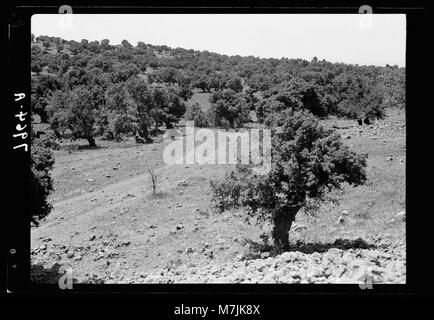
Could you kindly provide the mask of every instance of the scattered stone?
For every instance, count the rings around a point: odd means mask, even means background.
[[[94,235],[93,235],[88,239],[91,241],[92,241],[96,240],[96,236]]]
[[[118,170],[120,168],[116,167],[111,168],[114,170]]]
[[[89,178],[85,181],[89,182],[93,182],[96,180]]]
[[[188,182],[187,184],[186,180],[182,180],[178,182],[178,185],[181,186],[188,186]]]
[[[405,222],[406,217],[404,216],[406,215],[405,212],[406,211],[402,211],[398,213],[397,213],[395,217],[395,218]]]
[[[205,252],[205,256],[210,259],[214,258],[214,254],[213,251],[209,250],[206,250]]]
[[[343,210],[342,213],[344,216],[348,216],[349,214],[348,210]]]
[[[343,216],[339,216],[337,222],[337,224],[344,224],[345,222],[345,218]]]
[[[185,227],[181,224],[179,224],[176,226],[176,230],[180,230],[184,228]]]

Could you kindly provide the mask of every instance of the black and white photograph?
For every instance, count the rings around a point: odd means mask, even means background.
[[[360,14],[356,11],[352,14],[187,13],[131,14],[34,14],[31,18],[31,184],[30,281],[35,284],[53,284],[68,288],[81,284],[354,284],[365,290],[378,284],[407,284],[406,227],[406,14]]]

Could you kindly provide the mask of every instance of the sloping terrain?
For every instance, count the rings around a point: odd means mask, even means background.
[[[290,235],[292,251],[279,254],[265,250],[259,236],[268,227],[255,224],[255,219],[246,219],[241,211],[218,214],[210,206],[211,194],[209,180],[222,178],[229,166],[215,165],[166,165],[163,161],[164,143],[158,140],[152,145],[136,145],[133,140],[120,143],[98,140],[99,149],[71,148],[55,152],[56,162],[53,174],[56,189],[50,199],[54,208],[50,215],[36,228],[32,228],[32,279],[37,282],[57,282],[59,265],[71,266],[77,282],[133,283],[176,282],[303,282],[357,282],[367,274],[373,276],[374,282],[405,283],[405,117],[403,113],[392,112],[387,119],[368,126],[358,126],[354,121],[330,120],[322,122],[326,126],[335,127],[350,147],[359,152],[368,153],[368,183],[361,187],[345,189],[343,193],[337,193],[338,204],[324,204],[315,216],[300,213]],[[158,177],[157,195],[152,194],[148,166],[154,168]]]

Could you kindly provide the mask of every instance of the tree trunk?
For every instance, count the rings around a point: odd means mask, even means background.
[[[146,125],[142,125],[141,128],[141,136],[145,139],[146,143],[151,143],[154,141],[149,137],[149,133],[148,128]]]
[[[48,114],[46,112],[42,112],[38,115],[40,116],[41,123],[48,123]]]
[[[291,226],[295,219],[295,217],[300,208],[301,207],[293,207],[283,208],[276,210],[273,214],[272,220],[273,224],[272,236],[273,238],[275,247],[286,251],[289,247],[289,231]]]
[[[166,129],[172,129],[173,127],[173,126],[172,122],[166,122],[165,125],[166,125]]]
[[[233,129],[234,127],[234,120],[232,119],[227,120],[229,121],[230,128]]]
[[[367,125],[370,125],[371,123],[369,118],[367,117],[365,117],[363,122]]]
[[[92,137],[88,137],[87,140],[89,144],[90,147],[96,147],[95,139]]]

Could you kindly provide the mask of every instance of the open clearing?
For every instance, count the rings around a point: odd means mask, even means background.
[[[222,178],[229,166],[217,165],[179,165],[167,166],[163,161],[164,143],[160,139],[149,145],[136,145],[133,139],[120,143],[97,140],[98,149],[76,149],[55,151],[56,164],[52,175],[55,182],[55,190],[50,198],[54,210],[37,228],[33,228],[31,237],[33,281],[57,282],[59,265],[72,266],[74,279],[79,282],[127,283],[164,282],[220,282],[357,282],[362,271],[370,272],[376,282],[405,283],[405,222],[403,216],[397,214],[405,210],[405,165],[406,161],[405,116],[404,112],[390,112],[389,117],[370,126],[359,127],[355,121],[329,120],[321,122],[326,126],[335,126],[347,145],[358,152],[368,153],[368,183],[361,187],[345,189],[343,193],[337,195],[339,204],[324,204],[314,218],[299,212],[295,226],[290,230],[290,239],[293,244],[292,251],[276,256],[271,252],[255,252],[251,244],[260,242],[261,227],[240,212],[216,213],[210,206],[211,192],[209,180]],[[152,196],[148,165],[154,168],[158,176],[158,195]],[[306,274],[307,265],[314,267]]]

